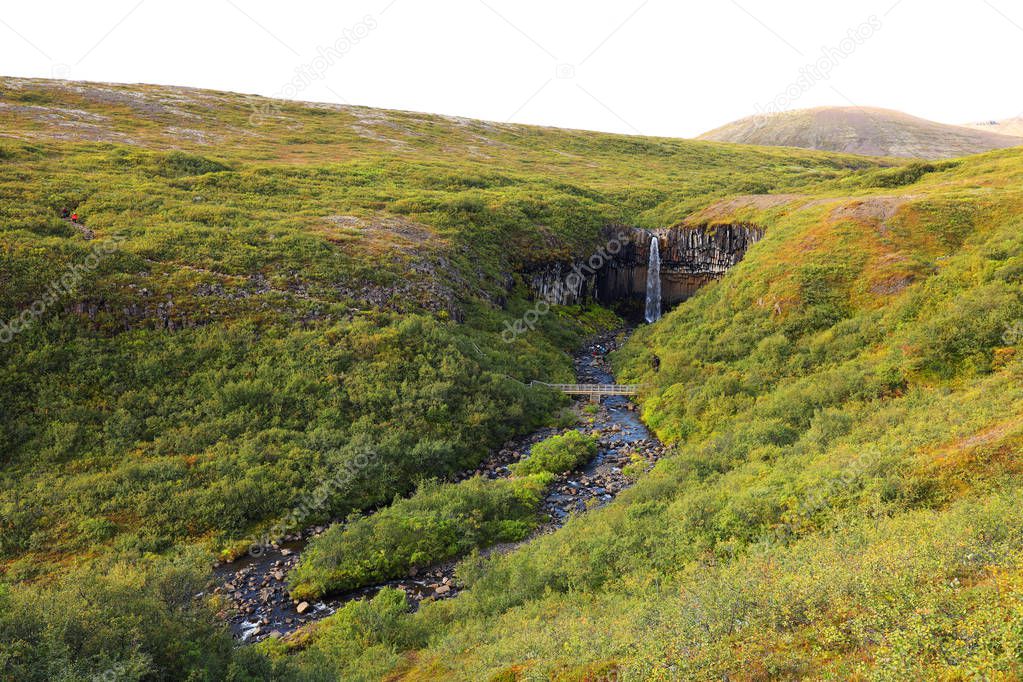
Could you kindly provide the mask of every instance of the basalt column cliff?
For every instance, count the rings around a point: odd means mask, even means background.
[[[762,238],[763,229],[746,223],[710,226],[683,226],[646,231],[634,227],[609,231],[607,243],[611,246],[598,252],[599,257],[532,264],[525,269],[525,279],[533,296],[553,304],[568,305],[593,301],[616,308],[626,315],[641,317],[646,296],[647,275],[652,236],[657,238],[660,255],[661,300],[664,311],[691,297],[700,287],[720,277],[743,258],[750,245]],[[616,234],[624,234],[625,240],[615,239]]]

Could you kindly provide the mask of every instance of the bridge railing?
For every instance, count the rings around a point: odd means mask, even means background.
[[[643,386],[639,385],[601,384],[558,384],[534,381],[530,385],[543,385],[567,394],[591,395],[637,395]]]

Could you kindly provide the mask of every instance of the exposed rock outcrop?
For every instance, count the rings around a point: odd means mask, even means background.
[[[607,244],[588,259],[530,264],[525,269],[525,280],[533,297],[554,304],[569,305],[594,301],[618,308],[627,314],[632,313],[644,302],[651,236],[657,236],[660,251],[662,304],[667,309],[689,298],[702,286],[720,277],[743,258],[749,246],[763,237],[763,229],[749,223],[712,226],[679,226],[648,231],[635,228],[616,228],[608,233]]]

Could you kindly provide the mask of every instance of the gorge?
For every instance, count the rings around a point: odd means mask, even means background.
[[[570,305],[594,302],[614,308],[627,317],[639,321],[652,316],[646,309],[648,282],[652,249],[659,265],[660,310],[657,316],[691,297],[704,285],[717,279],[743,259],[749,247],[763,237],[764,229],[752,224],[737,223],[720,225],[679,226],[649,230],[627,227],[612,227],[605,231],[605,245],[590,258],[526,264],[521,273],[531,296],[553,305]]]
[[[289,575],[303,557],[309,544],[321,536],[327,527],[314,525],[267,544],[262,550],[215,566],[212,592],[224,600],[220,617],[228,623],[237,643],[251,644],[272,637],[291,635],[302,627],[331,616],[350,602],[369,599],[384,589],[398,589],[405,594],[410,610],[417,610],[424,600],[444,600],[457,596],[464,587],[455,572],[461,556],[413,567],[406,575],[305,601],[291,598],[288,587]],[[515,462],[529,459],[534,446],[553,435],[573,430],[599,437],[595,456],[556,477],[546,491],[536,512],[540,521],[524,540],[482,548],[481,555],[502,554],[562,528],[571,518],[605,505],[635,483],[638,468],[647,472],[665,452],[662,444],[640,418],[635,404],[627,396],[608,396],[600,403],[587,405],[585,396],[576,400],[571,409],[580,416],[577,423],[567,427],[546,426],[507,441],[477,465],[452,477],[452,483],[478,477],[490,480],[511,478]],[[607,357],[627,339],[630,329],[610,331],[590,339],[572,355],[577,382],[605,385],[616,381]]]

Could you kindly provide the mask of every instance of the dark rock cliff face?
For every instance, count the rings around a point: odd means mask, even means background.
[[[530,264],[524,270],[525,281],[534,298],[553,304],[568,305],[593,301],[616,308],[628,315],[635,315],[645,302],[646,282],[651,238],[656,236],[659,241],[662,305],[665,310],[689,298],[702,286],[720,277],[743,258],[749,246],[763,237],[763,230],[755,225],[736,224],[710,227],[674,227],[648,231],[635,228],[616,228],[608,232],[606,244],[588,259]]]

